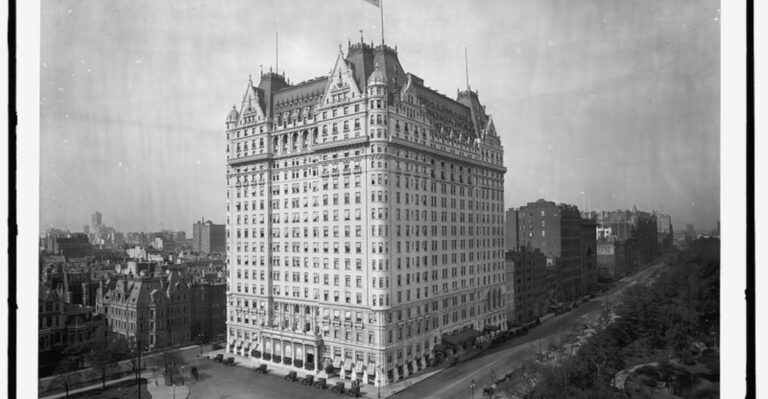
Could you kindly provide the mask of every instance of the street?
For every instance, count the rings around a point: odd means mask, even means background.
[[[524,336],[510,340],[501,346],[488,351],[473,359],[447,369],[410,387],[391,397],[401,399],[423,399],[434,398],[447,399],[481,398],[483,387],[492,385],[490,378],[492,371],[497,378],[518,367],[533,356],[541,344],[544,348],[548,342],[555,340],[568,333],[574,324],[594,320],[600,315],[604,303],[615,300],[626,288],[638,283],[647,283],[663,265],[662,261],[652,263],[635,274],[622,279],[604,295],[587,302],[570,312],[562,314],[544,322]],[[474,390],[470,387],[473,380],[475,384]]]
[[[225,399],[247,398],[268,399],[295,398],[339,398],[340,394],[332,393],[329,389],[321,390],[303,385],[298,382],[290,382],[272,373],[265,375],[255,372],[252,368],[245,366],[226,366],[208,359],[196,357],[199,352],[191,352],[187,351],[183,354],[187,363],[184,367],[184,379],[190,390],[190,399]],[[188,371],[193,365],[199,369],[199,380],[195,381]],[[346,383],[347,389],[350,383]]]

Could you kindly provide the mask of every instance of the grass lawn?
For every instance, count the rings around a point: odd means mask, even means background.
[[[103,390],[101,389],[93,390],[85,393],[73,394],[69,396],[72,399],[134,399],[139,397],[138,388],[135,381],[126,381],[115,385],[110,386]],[[141,381],[141,398],[145,399],[152,398],[146,387],[147,380],[143,379]]]

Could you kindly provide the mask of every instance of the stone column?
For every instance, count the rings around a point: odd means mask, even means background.
[[[319,348],[316,344],[314,347],[314,369],[316,370],[320,367]]]

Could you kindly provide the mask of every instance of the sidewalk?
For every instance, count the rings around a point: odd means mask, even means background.
[[[99,382],[92,385],[70,390],[68,395],[73,395],[79,393],[95,390],[101,389],[103,383]],[[135,380],[135,375],[130,375],[118,379],[106,381],[106,387],[122,382],[130,380]],[[54,394],[49,396],[41,397],[41,399],[52,399],[63,398],[66,396],[66,392],[60,392],[62,393]]]

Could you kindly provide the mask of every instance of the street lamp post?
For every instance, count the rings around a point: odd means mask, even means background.
[[[173,399],[175,399],[175,389],[176,385],[174,383],[173,388]]]
[[[377,381],[377,398],[380,399],[381,397],[380,391],[381,381],[381,366],[379,365],[377,365],[377,377],[376,375]]]
[[[474,393],[475,383],[474,379],[472,379],[470,384],[471,392],[471,398],[474,399]]]

